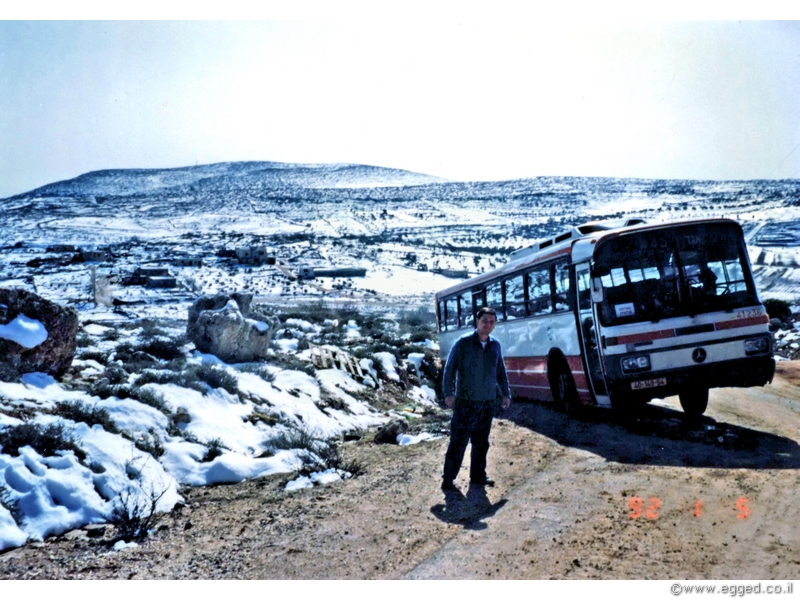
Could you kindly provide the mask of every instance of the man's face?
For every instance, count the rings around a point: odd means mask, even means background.
[[[477,326],[478,332],[480,336],[486,336],[490,334],[495,327],[496,323],[496,316],[489,314],[483,314],[477,322]]]

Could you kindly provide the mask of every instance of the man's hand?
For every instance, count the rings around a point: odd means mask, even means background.
[[[511,398],[509,397],[503,397],[501,406],[503,410],[507,410],[510,407],[511,403]]]
[[[446,406],[449,408],[453,408],[455,401],[455,396],[447,396],[445,399]]]

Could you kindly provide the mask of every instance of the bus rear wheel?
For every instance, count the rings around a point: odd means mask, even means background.
[[[708,405],[709,391],[707,388],[686,389],[679,393],[679,400],[685,414],[690,417],[700,417],[705,411]]]
[[[548,367],[548,377],[551,390],[556,406],[562,411],[567,412],[574,410],[580,406],[577,388],[573,376],[566,363],[566,362],[557,361],[550,367]]]

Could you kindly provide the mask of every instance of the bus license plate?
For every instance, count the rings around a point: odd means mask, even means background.
[[[667,378],[658,378],[656,379],[645,380],[639,381],[635,381],[631,383],[631,388],[635,390],[638,389],[645,389],[668,385],[667,384]]]

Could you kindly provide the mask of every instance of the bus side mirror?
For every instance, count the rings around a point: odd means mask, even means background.
[[[604,300],[602,283],[600,278],[593,278],[591,285],[591,295],[593,303],[600,303]]]

